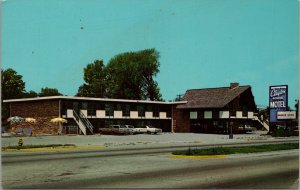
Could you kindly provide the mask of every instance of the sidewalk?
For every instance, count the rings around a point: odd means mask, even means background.
[[[156,135],[143,134],[135,135],[120,136],[110,135],[100,135],[98,134],[85,136],[81,135],[72,135],[50,136],[26,137],[22,137],[24,145],[35,145],[58,144],[73,144],[77,146],[102,145],[100,146],[111,147],[134,146],[166,146],[194,144],[212,144],[235,143],[242,142],[261,141],[265,141],[277,139],[273,137],[266,135],[267,132],[263,131],[256,131],[255,133],[247,134],[234,134],[233,139],[229,139],[229,135],[219,134],[207,134],[185,133],[164,133]],[[2,147],[11,146],[17,146],[20,137],[2,137],[1,140]],[[294,137],[294,139],[298,139],[298,137]],[[280,138],[284,140],[288,138]]]

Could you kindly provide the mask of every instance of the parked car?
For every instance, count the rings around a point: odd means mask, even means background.
[[[138,134],[139,133],[137,128],[136,128],[132,125],[124,125],[126,128],[131,129],[133,134]]]
[[[242,125],[238,127],[238,132],[239,132],[245,133],[254,131],[257,129],[254,127],[250,127],[252,126],[245,124],[247,125]]]
[[[137,133],[142,133],[155,134],[162,133],[162,129],[156,128],[152,126],[147,125],[142,127],[136,128],[135,128],[137,131]]]
[[[123,134],[125,135],[134,134],[134,133],[133,129],[128,127],[124,125],[111,125],[108,127],[102,128],[100,129],[100,133],[107,134]]]

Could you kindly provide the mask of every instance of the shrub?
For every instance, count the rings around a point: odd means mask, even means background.
[[[272,133],[271,135],[274,137],[289,137],[294,135],[294,132],[288,128],[278,128],[280,129],[275,129]]]

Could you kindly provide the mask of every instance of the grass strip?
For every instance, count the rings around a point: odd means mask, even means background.
[[[73,144],[50,144],[46,145],[32,145],[16,146],[12,146],[2,147],[2,150],[13,149],[25,149],[40,148],[48,148],[63,147],[75,147],[75,145]]]
[[[257,145],[253,146],[233,147],[222,147],[222,146],[214,148],[200,149],[193,149],[189,148],[188,150],[171,152],[174,155],[188,155],[192,156],[203,155],[222,155],[233,154],[250,153],[254,153],[265,152],[282,150],[299,149],[299,143],[284,143],[282,144],[277,144]]]

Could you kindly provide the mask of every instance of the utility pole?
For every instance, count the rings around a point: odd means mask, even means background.
[[[233,139],[233,131],[232,130],[233,124],[232,120],[230,123],[230,128],[229,139]]]

